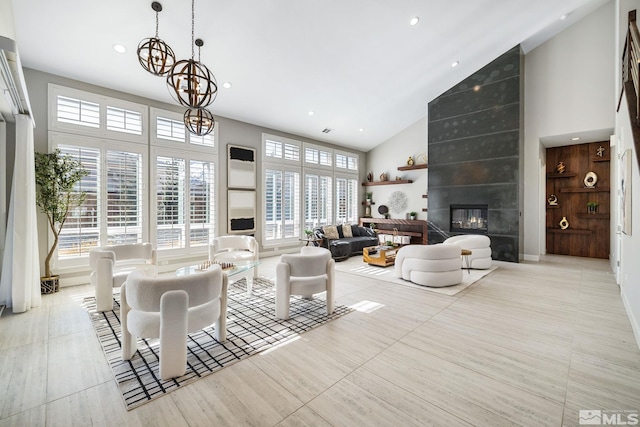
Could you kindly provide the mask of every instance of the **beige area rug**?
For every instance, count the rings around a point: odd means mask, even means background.
[[[405,286],[423,289],[429,291],[451,296],[455,295],[495,270],[498,266],[493,266],[489,269],[485,270],[463,270],[463,278],[461,283],[453,286],[437,288],[418,285],[400,278],[395,277],[394,266],[384,267],[372,266],[362,261],[362,255],[355,255],[346,260],[336,263],[336,270],[343,272],[376,279]]]

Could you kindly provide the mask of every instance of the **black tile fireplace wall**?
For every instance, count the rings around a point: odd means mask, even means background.
[[[429,244],[440,243],[445,237],[436,231],[436,227],[450,235],[462,233],[450,233],[450,204],[488,204],[488,234],[491,239],[492,259],[518,262],[520,222],[519,210],[520,200],[520,161],[522,134],[521,111],[523,107],[521,81],[521,46],[516,46],[428,104],[428,156],[429,160],[428,183],[428,221],[435,226],[429,228]]]

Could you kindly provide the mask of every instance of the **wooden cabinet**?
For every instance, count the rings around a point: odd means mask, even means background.
[[[599,258],[609,258],[610,214],[610,183],[609,142],[601,142],[550,148],[546,149],[547,161],[546,188],[545,202],[546,206],[546,253]],[[594,187],[587,187],[584,182],[587,172],[593,172],[598,176]],[[594,202],[598,204],[596,213],[588,213],[587,202]],[[558,173],[556,167],[559,162],[564,162],[566,172]],[[569,227],[563,231],[559,224],[564,217],[569,223]],[[554,196],[558,200],[556,205],[550,204],[548,200]],[[600,147],[604,149],[602,157],[597,154]]]
[[[427,221],[423,220],[409,220],[395,219],[373,218],[359,218],[359,225],[362,226],[368,227],[373,223],[378,231],[385,234],[393,234],[396,229],[399,235],[411,236],[411,244],[421,244],[426,245],[428,241],[427,228]]]

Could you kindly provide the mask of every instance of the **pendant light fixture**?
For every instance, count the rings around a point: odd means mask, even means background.
[[[194,23],[195,19],[194,6],[195,0],[192,0],[192,52],[191,59],[177,61],[168,74],[167,81],[172,97],[180,104],[190,109],[197,109],[206,107],[212,103],[217,95],[217,84],[214,76],[203,63],[194,59],[195,55],[194,49],[196,45],[200,48],[203,44],[202,39],[194,40]]]
[[[213,115],[207,108],[201,108],[197,109],[187,109],[184,114],[184,124],[190,133],[200,136],[205,136],[213,131],[215,124],[215,120]]]
[[[143,39],[138,46],[137,53],[140,64],[145,70],[154,75],[158,76],[162,76],[168,73],[176,62],[175,54],[171,48],[163,41],[158,37],[158,14],[162,9],[162,5],[158,2],[153,1],[151,5],[152,9],[156,12],[156,32],[154,37]]]

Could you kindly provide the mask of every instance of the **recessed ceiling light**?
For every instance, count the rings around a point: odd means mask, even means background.
[[[410,22],[408,23],[412,26],[414,26],[418,24],[420,20],[420,18],[416,16],[416,17],[411,18]]]
[[[457,67],[459,65],[459,61],[456,61],[452,63],[451,66],[453,68]]]
[[[568,18],[569,14],[564,14],[558,19],[562,20],[566,20]]]
[[[482,88],[481,87],[480,85],[475,85],[473,88],[473,90],[477,92],[478,91]]]
[[[315,114],[316,113],[312,110],[310,110],[309,112],[308,110],[308,115],[311,116]]]
[[[232,87],[232,84],[229,82],[224,82],[222,86],[224,87],[222,88],[228,89]]]
[[[580,137],[574,137],[570,139],[573,141],[581,140],[580,139]]]
[[[364,128],[360,128],[359,130],[360,132],[364,132],[365,129]]]
[[[125,46],[121,44],[114,44],[113,47],[114,51],[115,51],[118,53],[122,54],[126,53],[127,50]]]

